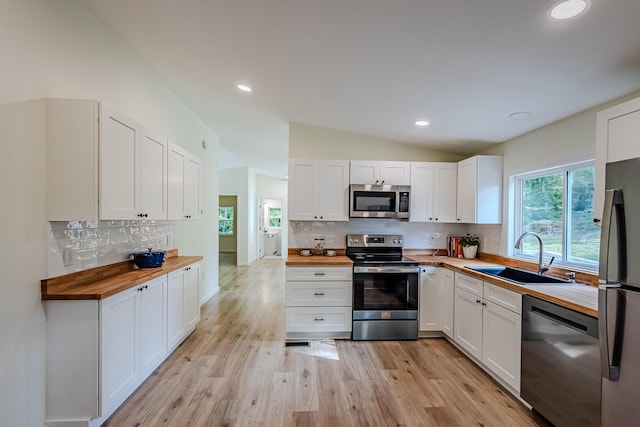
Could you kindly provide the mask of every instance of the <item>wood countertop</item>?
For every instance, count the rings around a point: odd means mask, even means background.
[[[404,254],[422,265],[440,266],[463,273],[522,294],[530,295],[597,318],[598,314],[598,288],[593,283],[597,278],[593,275],[581,274],[576,277],[579,282],[589,282],[585,285],[520,285],[511,281],[465,268],[467,266],[503,266],[508,265],[528,269],[525,263],[495,256],[487,256],[488,259],[469,259],[427,255],[424,250],[405,250]],[[322,256],[301,256],[297,254],[298,249],[290,250],[286,264],[288,266],[350,266],[354,263],[347,257],[340,254],[334,257]],[[551,275],[561,275],[561,271],[550,270]],[[519,265],[511,265],[515,263]]]
[[[425,255],[407,255],[412,259],[416,260],[422,265],[442,266],[477,278],[523,294],[530,295],[597,318],[598,314],[598,288],[589,284],[579,285],[551,285],[545,284],[524,286],[511,281],[465,268],[467,266],[505,266],[501,263],[484,261],[476,259],[471,259],[444,257],[437,257]]]
[[[293,254],[289,254],[285,264],[288,266],[353,266],[353,261],[345,255],[327,256],[320,255],[304,256]]]
[[[177,256],[177,250],[167,251],[167,257],[162,267],[157,268],[141,269],[136,268],[132,261],[127,261],[48,279],[42,279],[41,284],[41,300],[98,300],[103,299],[148,281],[202,260],[203,256]]]

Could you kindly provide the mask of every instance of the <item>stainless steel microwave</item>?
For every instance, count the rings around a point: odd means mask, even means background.
[[[395,218],[408,220],[410,214],[409,210],[410,202],[410,186],[377,185],[353,184],[350,187],[350,218]]]

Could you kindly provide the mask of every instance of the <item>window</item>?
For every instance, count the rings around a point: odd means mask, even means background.
[[[275,208],[269,207],[268,211],[269,219],[269,227],[278,228],[282,227],[281,226],[281,219],[282,215],[281,208]]]
[[[234,235],[234,206],[219,206],[219,234],[221,235],[230,236]]]
[[[557,264],[589,270],[597,270],[599,257],[600,228],[594,225],[593,220],[595,177],[594,163],[590,162],[517,176],[515,180],[516,191],[515,230],[516,238],[526,231],[533,231],[540,235],[544,245],[545,262],[549,262],[549,257],[554,256]],[[520,249],[515,251],[515,257],[538,259],[538,241],[534,238],[525,238]]]

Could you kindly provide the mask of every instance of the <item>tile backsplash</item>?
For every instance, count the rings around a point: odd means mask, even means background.
[[[47,230],[47,277],[54,277],[70,273],[115,263],[131,259],[131,253],[152,248],[162,250],[174,248],[175,225],[174,221],[162,221],[144,220],[118,221],[89,221],[49,222]]]
[[[404,248],[409,249],[439,248],[446,249],[447,236],[459,236],[469,233],[479,234],[481,241],[480,252],[500,254],[500,243],[501,225],[442,224],[438,223],[421,223],[384,219],[351,219],[347,222],[289,221],[289,236],[288,247],[293,248],[311,248],[314,244],[314,237],[319,236],[324,237],[324,246],[328,248],[346,248],[346,234],[402,234],[404,239]],[[430,240],[431,235],[436,235],[438,243],[433,245]]]

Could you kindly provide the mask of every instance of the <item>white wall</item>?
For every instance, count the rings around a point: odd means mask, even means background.
[[[410,161],[441,161],[446,162],[451,161],[456,162],[465,156],[445,152],[441,150],[428,149],[422,146],[407,144],[356,133],[297,123],[290,123],[289,128],[289,158],[308,159],[355,160],[387,160]]]
[[[218,179],[217,170],[218,137],[178,99],[121,43],[99,22],[74,1],[60,0],[0,0],[0,23],[4,36],[0,40],[0,49],[3,53],[3,64],[0,68],[0,105],[46,97],[101,99],[157,132],[166,136],[200,157],[203,162],[203,220],[191,222],[176,222],[175,241],[181,254],[205,256],[201,295],[210,296],[218,288],[217,214]],[[2,136],[0,163],[2,198],[4,205],[0,235],[2,251],[0,258],[0,414],[0,426],[42,426],[45,412],[44,403],[45,317],[40,297],[40,279],[44,278],[46,245],[44,128],[37,124],[20,122],[20,114],[15,108],[37,109],[38,104],[28,103],[21,106],[4,106],[0,108]],[[203,150],[201,143],[204,138],[208,143],[208,150]]]

